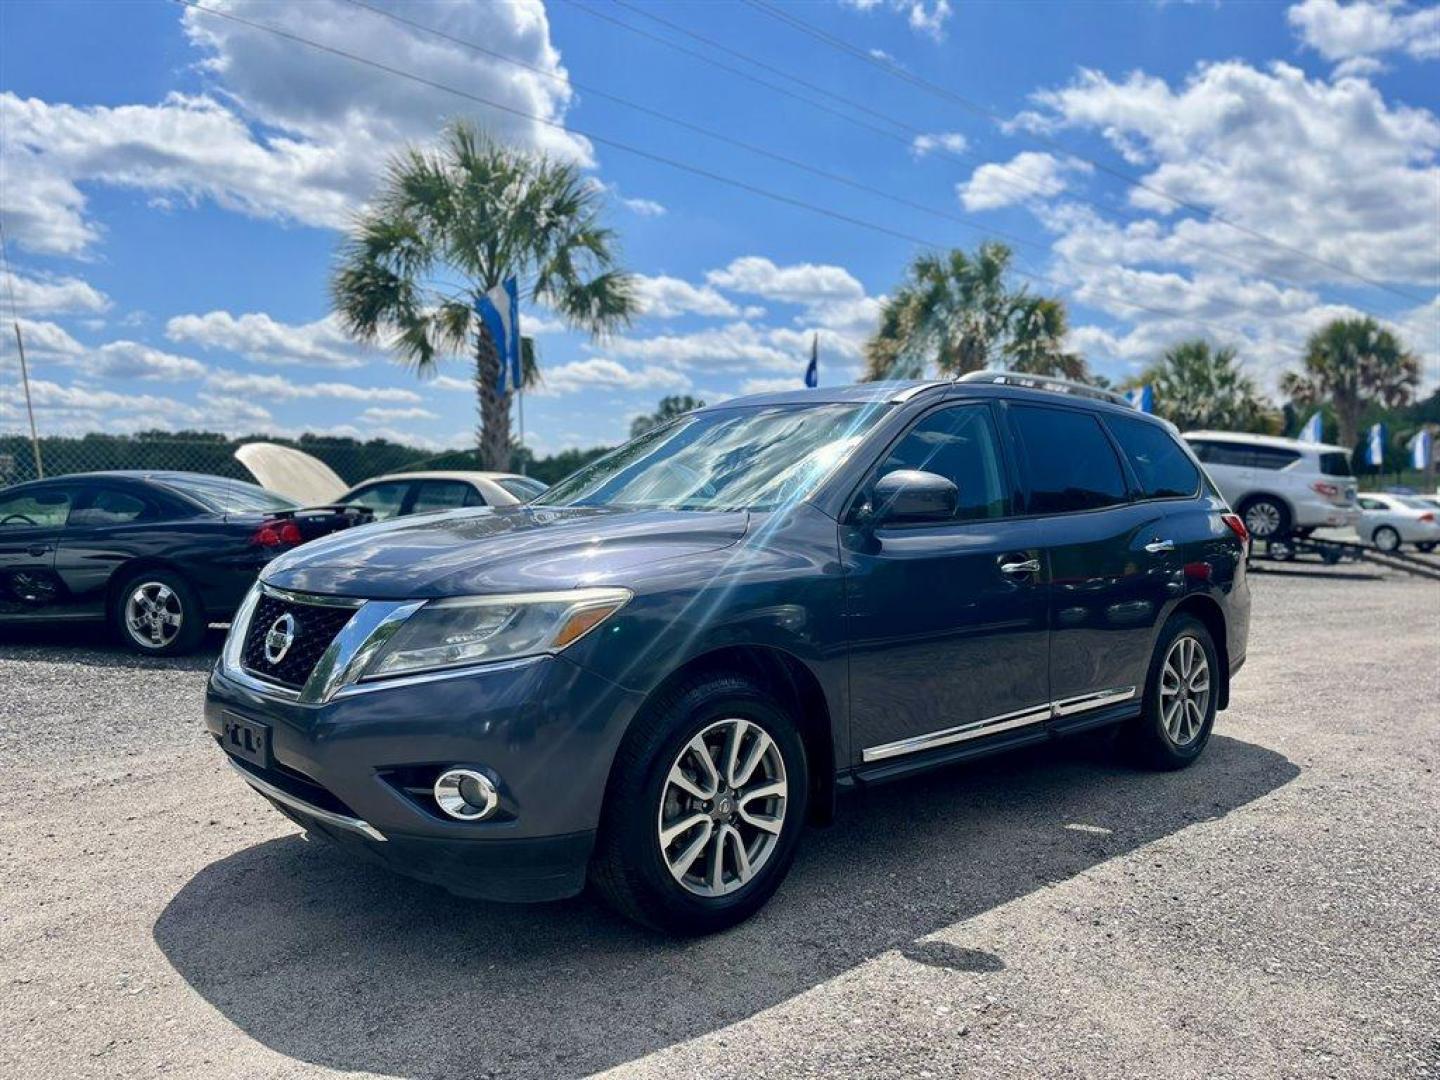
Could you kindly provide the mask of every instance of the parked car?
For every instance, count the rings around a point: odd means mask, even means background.
[[[0,625],[63,620],[107,620],[123,643],[144,654],[180,654],[197,646],[209,622],[229,620],[262,568],[277,554],[369,517],[356,507],[304,509],[255,485],[216,476],[179,472],[100,472],[29,482],[0,490]]]
[[[1284,540],[1292,535],[1304,537],[1320,527],[1354,527],[1360,520],[1349,453],[1341,447],[1278,437],[1228,432],[1196,431],[1183,434],[1222,494],[1242,517],[1251,536],[1261,542]]]
[[[243,606],[207,687],[206,724],[242,779],[304,828],[463,895],[530,902],[574,895],[590,880],[621,913],[681,934],[720,930],[759,909],[784,878],[807,820],[825,820],[839,791],[1111,724],[1136,760],[1166,770],[1198,758],[1245,655],[1250,603],[1243,527],[1170,427],[1101,393],[1047,380],[995,374],[953,382],[873,383],[745,398],[686,414],[581,469],[528,506],[400,519],[320,541],[271,563]]]
[[[1403,542],[1414,544],[1420,551],[1428,553],[1434,550],[1440,541],[1440,525],[1437,521],[1437,508],[1423,497],[1367,492],[1358,497],[1363,521],[1356,529],[1363,540],[1368,540],[1383,551],[1397,551]]]
[[[508,473],[468,471],[429,471],[393,474],[372,478],[357,485],[340,497],[338,502],[347,505],[363,505],[372,511],[376,520],[427,512],[477,506],[511,506],[525,503],[548,490],[546,485],[532,478]]]

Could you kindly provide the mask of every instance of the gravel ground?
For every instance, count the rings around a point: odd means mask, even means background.
[[[208,655],[166,665],[128,657],[92,637],[84,645],[0,638],[0,1075],[278,1077],[356,1074],[405,1077],[570,1076],[612,1069],[617,1076],[1440,1077],[1440,586],[1348,566],[1329,571],[1293,565],[1256,575],[1250,658],[1204,759],[1183,774],[1140,774],[1120,767],[1094,742],[1023,754],[872,791],[845,805],[835,826],[811,832],[788,882],[760,917],[722,937],[676,944],[636,930],[585,900],[528,909],[474,904],[360,865],[299,833],[227,773],[197,724]]]

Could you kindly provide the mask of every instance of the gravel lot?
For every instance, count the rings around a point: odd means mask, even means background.
[[[472,904],[359,864],[301,835],[226,771],[198,724],[205,670],[215,654],[164,665],[129,657],[92,636],[79,648],[57,633],[40,642],[0,641],[0,1076],[290,1077],[353,1074],[406,1077],[571,1076],[610,1069],[622,1076],[1440,1077],[1440,585],[1348,567],[1322,571],[1292,566],[1256,576],[1250,659],[1205,758],[1184,774],[1139,774],[1117,766],[1095,742],[1015,756],[872,791],[845,806],[836,826],[811,832],[787,884],[759,918],[720,938],[676,944],[633,929],[585,900],[529,909]]]

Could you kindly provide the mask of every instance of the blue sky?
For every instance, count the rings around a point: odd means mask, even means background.
[[[1306,334],[1329,316],[1364,311],[1393,322],[1426,363],[1428,386],[1440,376],[1440,8],[1376,3],[961,2],[957,0],[820,0],[776,5],[863,54],[841,51],[748,2],[562,0],[364,1],[530,65],[518,67],[339,0],[201,2],[550,120],[527,120],[170,2],[9,2],[0,8],[0,201],[42,432],[130,431],[150,427],[385,435],[439,448],[466,444],[474,421],[473,393],[463,357],[422,383],[383,352],[350,344],[327,317],[326,277],[348,215],[363,205],[388,154],[464,114],[517,144],[576,160],[605,188],[609,214],[646,311],[624,335],[599,343],[563,331],[543,309],[525,311],[540,348],[547,386],[527,399],[527,438],[538,452],[615,441],[666,392],[712,399],[799,382],[811,334],[820,335],[822,382],[851,381],[880,303],[920,245],[968,247],[1004,233],[1033,289],[1066,297],[1074,345],[1104,374],[1124,378],[1181,336],[1233,344],[1263,387],[1296,362]],[[612,94],[886,193],[888,198],[822,179],[614,103]],[[591,141],[588,132],[880,227],[879,231],[786,205]],[[21,428],[12,337],[0,355],[0,432]],[[658,36],[825,104],[826,112],[615,24]],[[786,72],[850,103],[785,81]]]

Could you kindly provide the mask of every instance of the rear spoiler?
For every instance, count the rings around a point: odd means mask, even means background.
[[[337,513],[358,516],[371,513],[370,508],[357,504],[336,503],[270,511],[266,512],[268,516],[277,519],[284,519],[293,518],[301,514],[322,513]]]

